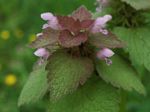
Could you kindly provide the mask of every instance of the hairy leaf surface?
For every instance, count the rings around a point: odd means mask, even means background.
[[[40,66],[33,70],[35,71],[31,72],[31,73],[28,80],[27,81],[23,89],[19,98],[18,105],[20,106],[24,104],[33,103],[41,99],[46,93],[48,89],[47,78],[46,79],[47,75],[47,71],[45,71],[45,64],[44,64]]]
[[[125,51],[127,51],[129,53],[131,61],[132,61],[133,65],[140,66],[145,66],[150,72],[150,42],[149,44],[150,40],[150,32],[149,28],[144,28],[132,29],[120,28],[116,28],[114,31],[117,36],[121,39],[126,42],[127,46],[125,49]]]
[[[140,93],[142,94],[146,94],[145,89],[139,78],[138,78],[136,73],[131,66],[128,65],[124,60],[119,57],[119,56],[116,55],[112,57],[113,64],[109,66],[104,62],[99,60],[96,61],[96,68],[100,76],[107,82],[109,82],[116,87],[122,88],[129,91],[135,90]]]
[[[89,42],[90,44],[95,46],[99,48],[106,48],[104,47],[109,48],[119,48],[124,47],[124,43],[120,40],[113,34],[112,34],[110,31],[108,35],[103,35],[105,34],[99,33],[91,34],[89,38]]]
[[[102,80],[98,77],[94,75],[93,77],[89,79],[85,85],[77,89],[78,90],[73,93],[74,94],[68,95],[57,102],[55,103],[50,103],[49,108],[49,112],[118,112],[119,110],[120,95],[118,90],[112,86],[108,84],[107,84]]]
[[[53,54],[49,61],[47,68],[49,72],[48,76],[49,82],[50,97],[52,101],[55,100],[56,100],[69,93],[71,93],[75,90],[76,90],[80,83],[82,86],[91,75],[93,71],[93,64],[91,60],[87,58],[83,58],[73,57],[70,55],[66,53],[61,52],[57,52]]]

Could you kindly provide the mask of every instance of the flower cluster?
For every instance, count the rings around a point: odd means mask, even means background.
[[[30,46],[37,49],[34,54],[39,57],[41,57],[42,60],[46,60],[54,52],[58,50],[59,49],[65,49],[72,50],[77,48],[80,52],[79,54],[77,50],[74,51],[77,51],[73,54],[77,54],[77,53],[81,56],[80,54],[86,54],[83,52],[87,52],[89,50],[87,47],[85,51],[85,47],[94,46],[98,51],[96,50],[97,53],[93,50],[92,54],[93,53],[97,54],[97,56],[100,59],[105,60],[108,65],[112,63],[110,59],[109,58],[114,55],[114,52],[109,48],[114,48],[121,47],[123,46],[122,42],[116,38],[113,34],[106,29],[106,23],[112,19],[111,15],[106,15],[102,17],[98,17],[97,19],[93,19],[92,16],[91,12],[87,10],[84,6],[82,6],[79,8],[70,15],[66,16],[56,16],[49,12],[48,12],[41,14],[41,18],[47,22],[47,23],[43,25],[42,29],[44,29],[42,33],[37,34],[37,38]],[[88,56],[90,55],[85,55]]]

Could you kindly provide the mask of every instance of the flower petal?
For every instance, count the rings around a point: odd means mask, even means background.
[[[49,52],[44,48],[41,48],[37,49],[34,53],[35,55],[39,57],[48,58],[49,54]]]
[[[103,59],[111,57],[115,54],[114,53],[111,49],[106,48],[103,48],[103,49],[97,52],[97,56],[99,59]]]
[[[101,29],[105,28],[107,22],[111,20],[112,18],[112,16],[110,15],[106,15],[102,17],[100,17],[96,19],[92,29],[90,30],[94,33],[96,33],[101,31]]]
[[[42,13],[41,16],[42,19],[48,21],[46,20],[51,20],[51,19],[53,16],[53,14],[49,12],[45,12],[47,13]]]

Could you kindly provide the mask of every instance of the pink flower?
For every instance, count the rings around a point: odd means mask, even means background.
[[[97,56],[98,58],[106,61],[107,65],[111,65],[112,63],[112,62],[109,58],[113,56],[114,54],[114,53],[111,49],[105,48],[103,48],[103,49],[97,52]]]
[[[42,19],[48,21],[48,23],[43,25],[43,29],[50,27],[56,30],[60,29],[59,28],[59,24],[57,18],[58,17],[55,17],[52,13],[46,12],[47,13],[42,13],[41,16]]]
[[[110,49],[106,48],[103,48],[103,49],[97,52],[97,57],[100,59],[109,58],[113,56],[114,54],[114,52]]]
[[[42,19],[47,21],[50,20],[52,20],[50,19],[54,17],[54,15],[52,13],[48,12],[44,13],[42,13],[41,16]]]
[[[39,37],[43,35],[43,33],[40,33],[36,34],[37,37]]]
[[[104,28],[106,27],[106,23],[112,19],[112,16],[110,15],[106,15],[102,17],[98,17],[95,21],[93,28],[90,30],[94,33],[96,33],[100,32],[104,34],[108,34],[108,31],[105,29]]]
[[[46,29],[46,28],[50,27],[50,25],[46,23],[46,24],[43,25],[42,29]]]
[[[40,48],[38,49],[34,52],[34,56],[35,55],[39,57],[43,57],[41,58],[47,59],[49,56],[50,55],[48,51],[44,48]]]

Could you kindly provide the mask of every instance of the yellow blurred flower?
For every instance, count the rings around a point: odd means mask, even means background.
[[[10,32],[7,30],[3,30],[1,33],[1,38],[5,40],[8,40],[10,36]]]
[[[16,84],[17,80],[16,76],[13,74],[8,74],[5,78],[5,84],[8,86],[12,86]]]
[[[22,38],[24,35],[23,31],[19,29],[16,29],[14,33],[17,38]]]
[[[35,34],[31,34],[30,36],[29,34],[29,43],[33,42],[36,38],[36,35]]]

